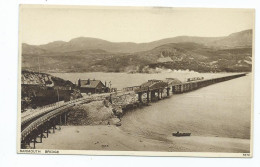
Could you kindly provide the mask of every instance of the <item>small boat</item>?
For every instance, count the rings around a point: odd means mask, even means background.
[[[191,133],[179,133],[179,131],[176,133],[172,133],[172,135],[178,137],[187,136],[191,136]]]

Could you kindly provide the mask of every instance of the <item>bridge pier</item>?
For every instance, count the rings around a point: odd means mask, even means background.
[[[180,86],[178,85],[176,85],[172,87],[172,91],[174,95],[175,94],[179,92],[180,90]]]
[[[56,125],[56,119],[55,117],[52,124],[53,128],[53,133],[55,133]]]
[[[171,88],[167,87],[167,97],[171,96],[170,95],[170,89]]]
[[[42,143],[43,133],[43,128],[41,128],[40,131],[40,143]]]
[[[36,135],[33,139],[33,147],[35,150],[36,146],[35,148],[36,144]]]
[[[48,124],[50,123],[46,122],[46,135],[47,139],[49,135],[49,131]]]
[[[21,146],[22,150],[24,148],[26,148],[26,146],[30,147],[30,142],[27,141],[29,140],[24,140],[21,142]]]
[[[31,140],[30,135],[28,136],[24,139],[21,141],[21,148],[30,148],[30,146]]]
[[[62,117],[61,119],[62,115],[60,115],[59,118],[59,126],[62,126]]]
[[[24,139],[21,143],[21,148],[25,148],[30,147],[30,140],[29,142],[28,138]]]
[[[142,95],[143,93],[142,92],[138,92],[138,101],[141,103],[143,103],[142,99]]]
[[[64,116],[64,125],[67,125],[67,113],[65,113]]]
[[[147,105],[150,101],[149,96],[150,92],[149,94],[150,91],[149,90],[146,92],[147,96]]]
[[[174,95],[175,90],[175,86],[172,86],[172,92]]]
[[[157,90],[158,100],[160,100],[160,90],[159,89]]]
[[[38,129],[36,136],[38,138],[40,138],[40,141],[36,143],[42,143],[43,133],[43,128],[40,126]]]
[[[151,93],[151,102],[155,100],[154,97],[155,99],[155,91],[152,90]]]

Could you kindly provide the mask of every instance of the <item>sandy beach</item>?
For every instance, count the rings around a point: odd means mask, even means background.
[[[37,143],[37,149],[55,149],[64,150],[68,149],[73,150],[102,150],[125,151],[156,151],[179,152],[241,152],[249,152],[250,144],[250,140],[248,139],[229,138],[217,137],[198,136],[184,137],[174,137],[170,135],[163,141],[145,138],[131,134],[126,133],[122,131],[116,126],[98,125],[96,126],[62,126],[61,129],[63,130],[56,130],[54,134],[50,134],[49,138],[43,139],[43,143]]]

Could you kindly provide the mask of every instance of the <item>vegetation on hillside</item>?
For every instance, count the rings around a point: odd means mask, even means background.
[[[28,71],[23,70],[21,75],[22,79],[21,92],[21,98],[22,105],[21,103],[22,112],[26,109],[31,108],[35,108],[53,103],[64,100],[65,101],[69,101],[70,99],[74,99],[80,97],[81,97],[80,93],[76,88],[75,90],[75,86],[72,82],[63,80],[63,79],[44,73],[40,73],[36,72]],[[71,90],[65,90],[61,88],[63,87],[70,87],[73,89]],[[59,87],[55,90],[54,87]]]
[[[22,55],[22,68],[36,71],[39,69],[45,72],[146,72],[148,68],[166,68],[174,70],[192,70],[200,72],[234,72],[251,71],[252,65],[252,30],[247,30],[238,33],[234,33],[226,37],[215,37],[211,38],[197,37],[192,37],[184,36],[165,39],[148,43],[143,43],[139,44],[133,43],[115,43],[99,39],[82,37],[74,39],[68,42],[58,41],[43,45],[36,46],[23,44]]]

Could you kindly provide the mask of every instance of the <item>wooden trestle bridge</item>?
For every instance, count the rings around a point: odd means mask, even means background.
[[[209,85],[225,81],[244,76],[247,74],[245,73],[241,73],[243,74],[239,74],[209,79],[200,78],[197,80],[192,80],[188,79],[187,81],[183,82],[175,78],[166,78],[166,80],[149,80],[148,82],[144,83],[134,90],[138,95],[138,101],[142,103],[144,102],[143,95],[147,96],[146,97],[146,103],[149,103],[154,101],[155,100],[159,100],[163,98],[163,91],[166,90],[166,96],[168,97],[170,96],[170,92],[171,90],[172,94],[176,94],[183,93],[195,90]]]
[[[88,97],[84,97],[66,102],[62,101],[48,106],[49,107],[44,107],[38,110],[27,116],[22,117],[21,120],[21,148],[24,149],[28,147],[31,147],[29,143],[33,143],[32,149],[33,148],[35,148],[35,144],[37,143],[41,143],[42,142],[42,138],[48,138],[50,132],[55,133],[55,129],[60,129],[60,127],[58,128],[55,126],[67,125],[67,116],[69,111],[70,113],[70,108],[76,105],[77,104],[81,104],[89,102],[94,100],[103,99],[107,97],[111,94],[101,94],[103,95]]]
[[[66,102],[60,102],[56,104],[39,110],[21,119],[21,149],[31,148],[30,144],[33,143],[32,148],[35,148],[35,143],[42,142],[42,138],[48,138],[49,133],[55,133],[55,129],[61,129],[56,126],[67,125],[67,115],[71,107],[75,105],[84,103],[99,99],[104,99],[110,97],[111,103],[111,95],[109,92],[108,94],[104,94],[89,96]],[[172,95],[175,94],[187,92],[213,84],[225,81],[244,76],[247,74],[245,73],[239,74],[210,79],[189,80],[182,82],[175,78],[167,78],[164,80],[151,80],[139,86],[132,87],[128,87],[125,91],[134,91],[138,95],[138,99],[139,103],[149,103],[163,98],[163,93],[166,89],[166,97],[170,96],[170,91]],[[145,96],[146,100],[142,97]]]

